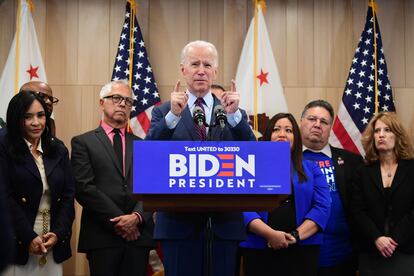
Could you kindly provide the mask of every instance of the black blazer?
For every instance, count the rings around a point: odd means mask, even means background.
[[[352,223],[350,216],[350,210],[352,191],[352,187],[353,179],[357,170],[363,163],[362,157],[346,150],[330,146],[332,154],[332,159],[335,170],[335,178],[341,200],[347,217],[350,224]]]
[[[154,235],[158,239],[185,239],[191,236],[195,237],[205,226],[207,216],[212,217],[212,228],[215,235],[222,239],[235,240],[244,240],[246,236],[245,228],[243,222],[243,216],[241,212],[230,212],[210,214],[200,213],[184,213],[158,212]],[[146,140],[173,140],[194,141],[199,139],[196,133],[196,129],[188,105],[182,113],[180,121],[174,129],[169,129],[166,124],[165,116],[170,110],[170,102],[166,102],[158,107],[155,107],[152,112],[151,126],[148,134]],[[255,141],[255,137],[247,121],[247,116],[245,111],[241,110],[243,117],[240,123],[233,128],[227,123],[223,131],[218,127],[211,128],[208,135],[209,140],[242,141]],[[214,95],[214,106],[221,103]],[[213,111],[212,114],[211,122],[215,122],[215,116]]]
[[[151,247],[155,245],[152,239],[153,223],[152,214],[147,212],[143,212],[142,202],[136,200],[132,194],[132,154],[133,140],[140,138],[125,132],[126,151],[125,152],[125,177],[123,174],[112,145],[108,137],[102,127],[98,128],[73,138],[72,141],[72,153],[71,158],[76,184],[76,199],[83,207],[82,212],[80,233],[78,247],[78,252],[84,252],[95,249],[113,247],[119,247],[128,243],[135,246],[147,246]],[[136,241],[128,242],[114,232],[114,225],[109,219],[118,216],[132,213],[137,212],[142,215],[145,223],[139,226],[141,237]]]
[[[33,230],[34,224],[42,194],[43,188],[41,177],[39,171],[29,150],[25,151],[22,162],[19,163],[12,158],[10,152],[10,144],[5,132],[0,135],[0,163],[3,174],[2,179],[5,183],[7,196],[12,219],[12,224],[14,228],[14,241],[16,245],[16,254],[14,258],[14,263],[22,265],[26,264],[29,256],[28,249],[29,244],[37,235]],[[74,208],[74,195],[75,189],[73,176],[68,156],[68,151],[62,142],[54,137],[52,142],[56,144],[57,150],[54,154],[44,155],[43,160],[45,168],[47,180],[51,193],[51,219],[50,232],[56,233],[58,240],[57,244],[53,248],[53,252],[54,260],[58,263],[62,262],[71,256],[70,240],[73,220],[75,215]]]
[[[5,190],[3,178],[4,175],[2,171],[2,166],[0,166],[0,180],[1,178],[0,185],[0,221],[2,222],[2,226],[0,228],[0,274],[2,273],[3,269],[5,269],[11,260],[14,253],[14,247],[12,236],[12,228],[10,218],[10,213],[7,204],[6,205],[7,199],[5,194]]]
[[[354,185],[352,200],[352,210],[355,221],[360,234],[359,243],[363,251],[376,251],[375,240],[381,236],[388,236],[394,239],[398,243],[397,250],[404,253],[414,254],[414,160],[402,160],[398,162],[398,167],[391,186],[389,197],[390,206],[386,209],[386,196],[384,192],[379,162],[362,167],[358,172]],[[389,233],[385,232],[386,219],[388,215],[389,221]]]

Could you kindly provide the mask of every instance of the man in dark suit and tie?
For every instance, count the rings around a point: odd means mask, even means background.
[[[232,82],[230,91],[224,92],[220,102],[211,92],[211,86],[216,77],[218,65],[218,54],[214,45],[204,41],[192,41],[184,47],[181,54],[181,73],[187,85],[187,91],[180,91],[180,81],[176,83],[174,90],[169,101],[153,109],[150,131],[147,136],[147,140],[225,140],[254,141],[255,137],[248,124],[246,113],[239,108],[239,94],[236,90],[234,82]],[[171,276],[203,275],[206,270],[206,252],[205,247],[206,225],[211,226],[213,235],[212,250],[212,275],[216,276],[223,275],[233,276],[236,268],[236,252],[239,241],[244,240],[246,233],[241,212],[209,213],[186,213],[158,212],[156,216],[156,223],[153,237],[160,240],[164,253],[164,263],[166,275]],[[191,115],[196,107],[200,108],[204,111],[207,124],[211,125],[215,120],[214,107],[221,104],[227,113],[227,122],[223,128],[199,126],[195,124]]]
[[[300,123],[304,152],[304,158],[314,160],[319,166],[326,177],[332,199],[331,206],[331,213],[326,227],[324,233],[324,239],[320,249],[320,255],[318,276],[328,276],[332,275],[345,276],[355,276],[357,265],[356,257],[353,246],[351,221],[350,216],[350,204],[351,196],[352,178],[356,170],[362,163],[362,157],[345,150],[334,147],[329,144],[329,138],[334,117],[334,112],[332,106],[327,102],[323,100],[316,100],[308,103],[303,110]]]
[[[124,275],[135,275],[146,276],[149,251],[155,244],[152,238],[153,222],[151,213],[143,212],[142,203],[136,200],[132,195],[132,143],[137,137],[126,132],[126,127],[133,102],[132,91],[126,81],[114,81],[104,86],[100,93],[100,105],[103,115],[100,127],[72,139],[72,162],[73,170],[76,181],[76,199],[83,206],[78,251],[87,254],[91,275],[109,275],[113,276]]]

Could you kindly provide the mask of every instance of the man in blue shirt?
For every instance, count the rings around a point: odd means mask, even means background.
[[[314,160],[319,166],[321,170],[325,175],[329,187],[332,200],[331,211],[327,226],[324,233],[324,240],[320,249],[320,255],[318,276],[328,276],[332,275],[341,276],[355,276],[357,265],[356,255],[353,248],[352,237],[352,228],[350,224],[349,209],[349,204],[351,196],[351,185],[353,173],[362,161],[361,157],[345,150],[333,147],[328,142],[334,117],[333,108],[329,103],[323,100],[316,100],[307,104],[302,113],[300,124],[303,143],[304,158]]]

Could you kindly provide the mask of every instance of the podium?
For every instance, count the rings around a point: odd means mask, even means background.
[[[280,194],[276,195],[219,195],[215,194],[199,195],[200,194],[180,195],[153,194],[149,195],[135,195],[136,198],[143,201],[143,206],[145,211],[157,211],[190,212],[212,212],[245,211],[271,211],[278,207],[288,196]]]
[[[255,211],[270,211],[278,207],[283,200],[291,193],[290,180],[290,147],[288,142],[275,143],[271,142],[210,141],[212,142],[190,141],[135,141],[134,146],[134,153],[133,192],[138,199],[143,201],[145,211],[202,212]]]

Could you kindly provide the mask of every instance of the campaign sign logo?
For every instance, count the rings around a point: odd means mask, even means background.
[[[133,170],[133,192],[139,194],[290,194],[290,147],[288,142],[236,142],[212,141],[208,142],[192,141],[134,141]]]

